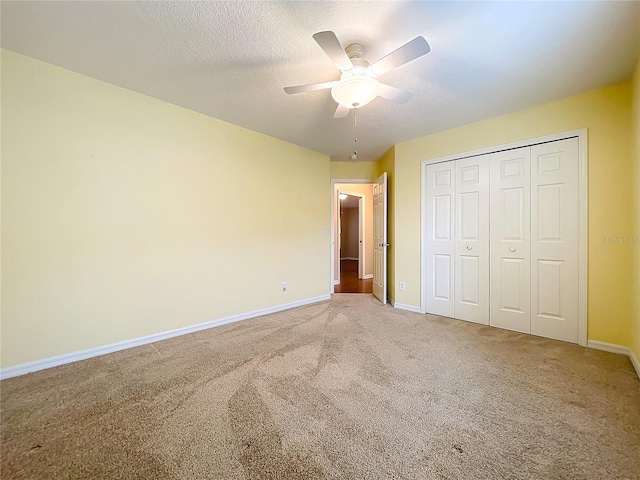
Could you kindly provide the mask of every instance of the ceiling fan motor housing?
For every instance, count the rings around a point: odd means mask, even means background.
[[[345,50],[354,68],[347,70],[341,70],[341,79],[343,78],[368,75],[372,75],[368,67],[370,66],[369,62],[363,58],[364,52],[364,47],[360,44],[355,43],[348,46]]]
[[[364,54],[364,48],[361,44],[355,43],[346,47],[345,51],[348,57],[353,60],[353,58],[362,58]]]
[[[333,98],[339,105],[333,118],[342,118],[346,116],[350,109],[362,107],[378,96],[400,103],[405,103],[413,94],[378,82],[376,77],[407,63],[429,52],[430,48],[427,42],[423,37],[419,36],[378,60],[372,66],[364,57],[364,47],[358,43],[354,43],[344,48],[333,31],[321,31],[312,36],[340,71],[340,77],[339,81],[334,81],[291,87],[285,87],[285,92],[290,94],[331,88],[331,94]]]
[[[379,90],[378,83],[371,74],[369,67],[369,62],[362,57],[364,50],[363,46],[359,44],[351,44],[345,50],[353,66],[353,67],[347,70],[341,70],[340,82],[334,86],[331,92],[332,96],[336,102],[348,108],[358,108],[368,103],[378,96]]]

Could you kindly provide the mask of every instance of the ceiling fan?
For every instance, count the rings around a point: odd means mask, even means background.
[[[312,35],[315,40],[337,67],[340,71],[340,80],[288,87],[283,88],[287,94],[293,94],[331,88],[331,95],[338,104],[334,118],[341,118],[347,116],[350,109],[362,107],[378,96],[400,103],[406,103],[413,95],[412,93],[377,81],[377,77],[430,52],[430,47],[428,43],[423,37],[419,36],[372,64],[363,58],[364,50],[362,45],[355,43],[343,48],[334,32],[330,31],[324,31]]]

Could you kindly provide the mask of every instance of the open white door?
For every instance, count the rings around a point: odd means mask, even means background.
[[[373,206],[374,242],[373,294],[384,304],[387,304],[387,247],[389,246],[387,242],[387,174],[385,171],[375,182],[373,186]]]

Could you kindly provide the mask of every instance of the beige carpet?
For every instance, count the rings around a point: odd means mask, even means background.
[[[465,322],[411,313],[381,305],[370,295],[337,294],[331,301],[291,310],[3,381],[1,385],[1,475],[3,479],[248,479],[395,478],[418,479],[640,479],[640,383],[627,357]]]

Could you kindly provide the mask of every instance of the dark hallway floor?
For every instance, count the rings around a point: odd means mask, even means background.
[[[365,280],[358,279],[358,260],[340,260],[340,277],[341,283],[337,285],[336,284],[334,289],[335,293],[372,293],[372,279],[363,279]]]

